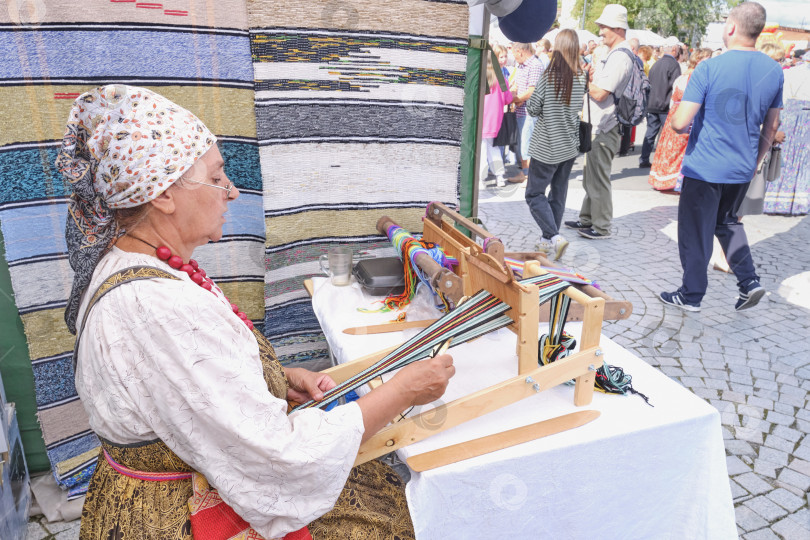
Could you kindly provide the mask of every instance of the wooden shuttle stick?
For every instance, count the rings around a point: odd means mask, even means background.
[[[395,332],[411,328],[425,328],[439,319],[428,319],[426,320],[391,322],[382,324],[345,328],[342,333],[353,335],[360,335]]]
[[[596,410],[585,410],[564,415],[521,427],[438,449],[409,457],[406,461],[409,467],[417,472],[425,471],[520,444],[581,426],[594,420],[602,414]]]

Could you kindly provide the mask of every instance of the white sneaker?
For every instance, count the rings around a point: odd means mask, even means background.
[[[549,254],[555,251],[554,245],[551,240],[545,238],[541,238],[540,242],[536,246],[536,251],[541,252]]]
[[[501,175],[496,178],[496,183],[497,187],[505,187],[507,182],[504,176]]]
[[[553,247],[555,254],[554,260],[559,260],[563,255],[565,251],[569,244],[569,242],[562,237],[562,236],[558,234],[551,239],[551,243]]]

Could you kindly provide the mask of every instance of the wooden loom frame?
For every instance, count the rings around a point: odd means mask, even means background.
[[[503,265],[505,256],[525,262],[538,261],[542,267],[553,268],[560,267],[548,259],[543,252],[506,252],[502,242],[480,226],[476,224],[439,202],[433,202],[428,205],[425,219],[423,219],[423,239],[440,245],[447,255],[460,259],[460,265],[456,272],[461,277],[465,297],[477,292],[469,282],[467,265],[461,253],[466,251],[471,254],[488,253],[499,265]],[[573,287],[592,297],[602,297],[605,301],[603,320],[616,320],[627,319],[632,313],[633,307],[631,302],[617,300],[592,285],[572,284]],[[566,321],[584,321],[584,313],[582,304],[572,302]],[[456,228],[455,224],[465,227],[474,235],[485,240],[485,248]],[[545,304],[540,311],[540,321],[548,321],[550,316],[549,306]],[[443,217],[450,218],[454,223],[447,222]],[[451,296],[452,301],[458,300]]]
[[[514,322],[508,326],[517,336],[518,375],[415,416],[388,425],[360,446],[355,465],[365,462],[506,406],[575,378],[574,405],[579,406],[590,405],[593,395],[596,369],[602,361],[599,343],[606,299],[599,297],[591,297],[571,286],[562,292],[583,308],[583,324],[579,351],[545,366],[538,366],[539,302],[539,287],[521,284],[491,255],[480,249],[463,249],[459,251],[459,260],[464,269],[464,283],[473,293],[484,288],[512,308],[506,313]],[[360,371],[367,368],[397,347],[393,347],[323,371],[328,374],[339,384]],[[536,261],[529,261],[525,266],[524,277],[530,277],[544,273]],[[437,414],[444,419],[440,425],[433,424]],[[430,226],[425,219],[426,229]]]

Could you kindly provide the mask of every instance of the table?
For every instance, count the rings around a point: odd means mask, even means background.
[[[561,385],[397,451],[402,458],[583,409],[596,409],[602,413],[598,419],[582,427],[422,473],[413,472],[405,490],[418,539],[536,538],[711,539],[738,538],[718,410],[603,335],[600,342],[608,363],[622,367],[633,376],[634,387],[648,396],[654,408],[637,396],[604,395],[596,391],[592,405],[580,408],[573,406],[573,386]],[[325,279],[314,279],[313,307],[337,362],[342,363],[407,340],[419,330],[360,336],[343,334],[343,328],[383,323],[394,318],[392,313],[360,313],[356,307],[373,307],[375,298],[365,295],[358,284],[337,288]],[[457,371],[442,399],[448,401],[516,375],[515,335],[506,328],[451,349]],[[407,320],[436,317],[425,295],[419,295]],[[567,323],[567,332],[578,335],[582,323]],[[540,323],[541,334],[547,330],[547,323]]]

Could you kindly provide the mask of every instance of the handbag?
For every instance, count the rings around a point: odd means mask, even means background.
[[[587,121],[580,120],[579,125],[579,140],[578,151],[581,153],[586,153],[590,151],[592,146],[592,129],[590,108],[589,87],[588,75],[586,73],[585,88],[585,96],[587,104],[588,117]]]
[[[766,169],[763,173],[764,178],[767,182],[771,182],[779,178],[781,174],[782,159],[781,146],[773,146],[771,150],[770,159]]]
[[[518,129],[517,116],[515,110],[511,110],[504,113],[500,129],[496,137],[493,142],[493,146],[513,146],[518,144]]]

